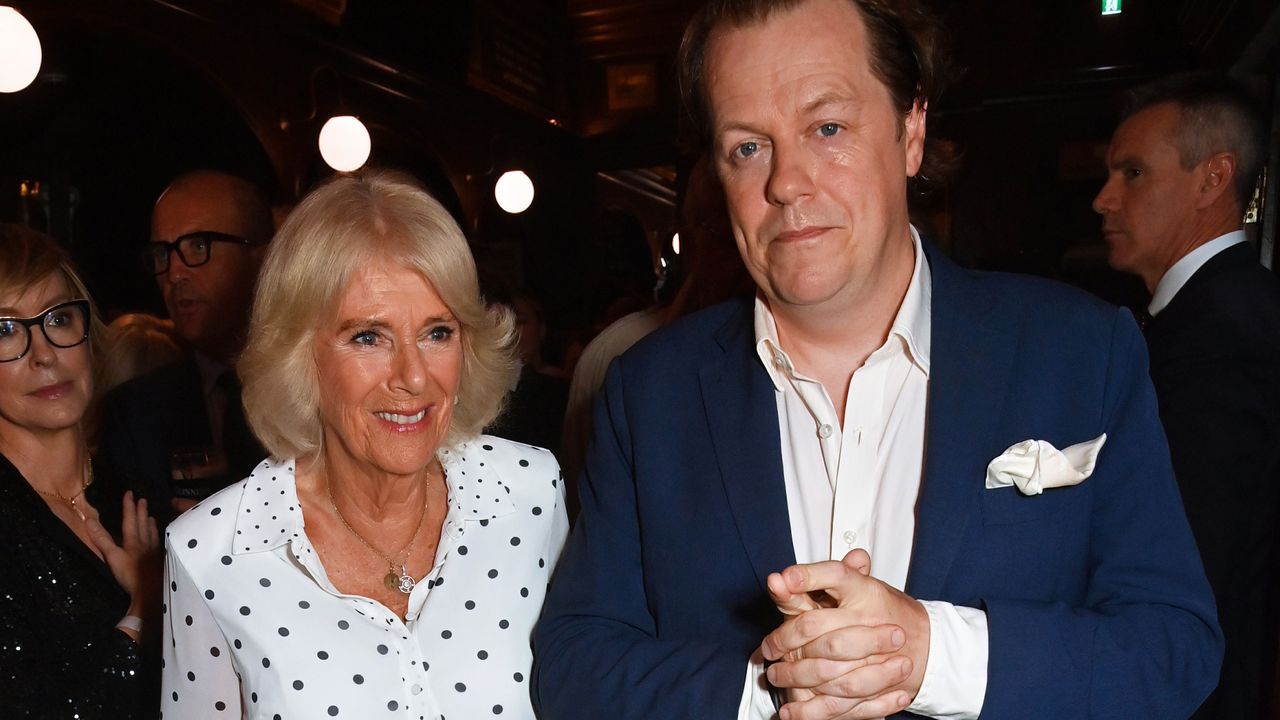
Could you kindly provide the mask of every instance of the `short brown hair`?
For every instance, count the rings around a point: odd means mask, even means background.
[[[848,0],[858,11],[866,27],[870,43],[869,52],[872,73],[888,90],[894,106],[905,117],[917,102],[923,108],[940,93],[945,63],[941,30],[934,16],[916,0]],[[678,65],[680,90],[688,122],[701,149],[711,143],[712,121],[705,75],[706,52],[712,33],[722,26],[737,28],[762,22],[775,13],[794,9],[809,0],[709,0],[693,17],[687,27],[679,50]]]
[[[247,420],[266,449],[277,459],[317,456],[323,439],[319,413],[320,385],[312,346],[322,315],[335,305],[358,270],[377,262],[397,263],[419,273],[432,286],[460,324],[463,355],[458,401],[445,442],[455,444],[477,434],[497,416],[517,373],[514,355],[515,333],[510,313],[500,306],[487,307],[480,295],[475,264],[462,231],[443,206],[406,175],[373,169],[356,176],[341,176],[314,190],[293,210],[271,244],[259,278],[246,347],[238,365]]]

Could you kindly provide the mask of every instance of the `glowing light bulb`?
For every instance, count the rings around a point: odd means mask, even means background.
[[[12,7],[0,6],[0,92],[11,93],[25,89],[33,82],[39,71],[42,60],[42,52],[39,38],[35,30],[25,17]]]
[[[679,255],[681,251],[680,244],[680,236],[678,232],[673,234],[672,238],[671,243],[672,250],[674,254]]]
[[[360,168],[368,160],[371,150],[371,139],[368,130],[358,118],[349,115],[331,117],[321,129],[318,142],[321,156],[330,167],[340,172],[351,172]]]
[[[528,175],[521,171],[506,171],[496,182],[494,191],[496,200],[501,208],[505,211],[512,214],[518,214],[529,208],[533,200],[535,193],[534,185]]]

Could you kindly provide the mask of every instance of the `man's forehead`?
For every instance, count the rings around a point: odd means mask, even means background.
[[[864,86],[870,83],[880,84],[871,71],[865,26],[859,13],[848,0],[810,0],[793,8],[773,13],[761,21],[741,26],[720,26],[709,37],[705,68],[708,92],[714,123],[723,120],[714,116],[733,102],[752,99],[762,94],[779,95],[786,93],[787,112],[800,112],[822,103],[853,100],[868,91]]]
[[[162,240],[172,240],[179,236],[198,231],[212,231],[241,236],[245,231],[245,221],[233,195],[217,185],[188,185],[171,188],[158,200],[152,214],[151,228],[153,239]]]
[[[1116,130],[1108,149],[1108,158],[1111,163],[1149,154],[1164,149],[1176,150],[1176,133],[1180,116],[1180,112],[1177,106],[1170,103],[1165,103],[1140,110],[1124,120]]]

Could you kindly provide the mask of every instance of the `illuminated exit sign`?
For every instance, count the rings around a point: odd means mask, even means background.
[[[1101,15],[1116,15],[1122,13],[1122,0],[1102,0],[1101,7]]]

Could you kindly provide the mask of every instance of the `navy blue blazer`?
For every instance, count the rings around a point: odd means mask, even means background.
[[[1212,598],[1178,493],[1150,381],[1144,342],[1130,314],[1064,286],[1032,278],[965,271],[926,244],[932,276],[932,337],[925,459],[907,594],[983,609],[989,620],[989,667],[982,718],[1186,718],[1214,686],[1223,650]],[[535,638],[534,700],[542,718],[735,718],[749,655],[781,619],[766,595],[765,578],[794,562],[784,486],[774,390],[755,351],[750,300],[712,307],[647,338],[612,364],[596,408],[596,432],[581,483],[582,513],[556,573]],[[984,489],[988,462],[1018,441],[1036,437],[1062,447],[1108,434],[1093,476],[1081,484],[1027,498],[1013,488]]]

